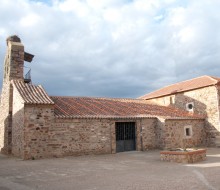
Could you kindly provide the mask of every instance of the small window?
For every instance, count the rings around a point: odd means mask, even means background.
[[[164,105],[168,104],[167,103],[166,97],[164,97],[163,100]]]
[[[194,103],[192,101],[191,103],[187,103],[186,106],[186,110],[189,111],[193,111],[194,107]]]
[[[190,126],[185,126],[184,129],[184,134],[186,138],[188,138],[192,137],[192,127]]]
[[[174,104],[175,102],[175,97],[174,96],[170,96],[170,104]]]
[[[191,136],[190,133],[190,129],[188,128],[184,129],[186,130],[186,136]]]

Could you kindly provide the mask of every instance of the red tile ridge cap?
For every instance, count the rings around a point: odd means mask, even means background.
[[[148,102],[144,99],[130,98],[120,98],[104,97],[100,97],[84,96],[61,96],[49,95],[49,97],[56,98],[74,98],[85,99],[89,99],[104,100],[111,100],[115,101],[120,100],[125,101],[138,102],[148,104],[152,104]]]
[[[136,118],[153,118],[157,119],[161,118],[165,120],[203,120],[206,118],[200,117],[169,117],[164,116],[150,115],[134,115],[122,116],[108,115],[110,116],[104,115],[68,115],[70,116],[62,115],[55,115],[55,118],[60,119],[74,119],[80,118],[97,119],[101,118],[105,119],[112,118],[125,118],[129,119]]]

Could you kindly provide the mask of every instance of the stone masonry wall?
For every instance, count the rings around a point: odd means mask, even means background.
[[[161,151],[160,153],[160,157],[162,161],[176,162],[179,163],[193,163],[202,161],[206,160],[206,149],[197,149],[199,150],[194,150],[180,151]]]
[[[220,110],[220,84],[216,85],[216,86],[218,94],[218,100],[219,104],[218,105]],[[219,114],[220,116],[220,113]]]
[[[1,103],[0,108],[1,112],[0,117],[0,146],[1,152],[6,154],[10,153],[10,146],[11,148],[9,135],[11,132],[11,128],[9,128],[9,122],[10,124],[9,115],[9,98],[10,86],[9,81],[8,83],[4,83],[3,86],[1,96]]]
[[[156,148],[155,130],[157,118],[135,119],[88,119],[84,118],[78,119],[61,119],[53,118],[53,109],[52,107],[36,105],[25,105],[24,114],[25,114],[24,135],[24,154],[22,157],[25,159],[33,159],[49,157],[59,157],[71,155],[96,154],[103,154],[116,153],[116,145],[115,122],[136,122],[136,150],[146,150]]]
[[[186,104],[189,103],[193,102],[194,104],[193,112],[207,116],[206,125],[206,131],[208,135],[206,140],[207,140],[206,144],[209,145],[215,145],[215,137],[219,135],[220,130],[219,117],[219,100],[218,92],[215,86],[208,86],[210,87],[205,87],[203,88],[185,92],[174,94],[176,95],[169,95],[164,97],[152,99],[153,100],[146,100],[149,102],[161,105],[169,106],[174,106],[181,109],[186,110]]]
[[[185,125],[192,125],[193,131],[193,137],[187,141],[190,146],[200,145],[203,138],[204,125],[203,120],[166,120],[165,123],[159,121],[155,118],[125,119],[88,119],[84,118],[78,119],[60,119],[54,118],[54,109],[53,105],[25,105],[25,108],[22,107],[22,103],[17,104],[15,102],[13,116],[13,153],[18,156],[20,156],[24,159],[34,159],[50,157],[61,157],[71,155],[96,154],[116,153],[116,147],[115,122],[136,122],[136,150],[143,151],[160,147],[172,147],[181,146],[181,135],[183,135]],[[24,112],[24,127],[22,127],[22,118]],[[14,93],[14,99],[18,98],[16,90]],[[23,134],[24,143],[17,138],[22,138]],[[157,129],[161,127],[165,128],[162,131]],[[159,137],[157,133],[163,131]],[[160,136],[162,144],[158,140]],[[19,148],[23,147],[23,153]],[[159,122],[162,125],[158,125]]]
[[[216,129],[218,130],[214,130],[212,133],[212,136],[216,137],[215,138],[215,145],[218,147],[220,147],[220,129]],[[220,110],[219,112],[220,108],[220,84],[216,85],[216,86],[218,93],[217,92],[218,100],[218,109],[219,119],[220,117]]]
[[[136,150],[146,150],[150,149],[155,148],[155,129],[156,119],[93,119],[72,119],[68,120],[60,119],[56,119],[55,124],[51,132],[51,138],[50,142],[51,152],[57,156],[70,155],[95,154],[116,153],[116,141],[115,126],[115,122],[136,122]],[[140,138],[142,133],[142,139]]]
[[[77,155],[90,154],[104,154],[112,152],[112,142],[111,135],[114,131],[114,122],[108,119],[56,119],[53,127],[50,131],[50,141],[48,145],[51,153],[55,156]]]
[[[24,152],[24,145],[23,147],[24,141],[24,105],[23,101],[16,88],[13,88],[13,103],[12,122],[12,153],[13,155],[21,158]]]
[[[173,119],[175,120],[168,119],[170,120],[165,120],[164,130],[164,134],[162,134],[164,141],[161,148],[183,148],[186,146],[187,148],[200,146],[204,146],[204,139],[206,139],[205,127],[205,123],[204,120],[177,120]],[[188,126],[187,127],[191,126],[192,130],[192,136],[190,137],[186,137],[185,134],[184,127]]]
[[[24,112],[24,153],[22,157],[24,159],[31,159],[49,157],[50,153],[48,149],[49,140],[50,136],[50,131],[53,126],[54,120],[54,109],[53,105],[25,105]]]
[[[0,118],[0,146],[1,152],[5,153],[6,154],[10,154],[11,152],[12,146],[11,148],[12,142],[12,93],[12,89],[11,80],[16,79],[23,79],[23,73],[24,51],[24,46],[20,43],[10,41],[6,44],[8,44],[7,50],[4,63],[4,75],[2,88],[1,99],[1,103],[0,107],[1,111]]]
[[[156,132],[156,147],[160,149],[163,149],[165,146],[165,139],[166,137],[165,132],[166,134],[165,125],[165,119],[163,118],[158,118],[156,125],[155,134]]]
[[[147,118],[145,119],[141,119],[137,121],[137,129],[138,133],[139,131],[141,132],[137,134],[137,139],[140,139],[142,136],[142,142],[140,142],[136,141],[141,145],[141,148],[136,150],[141,150],[145,151],[151,149],[157,148],[156,130],[157,123],[157,119],[155,118]],[[141,129],[142,127],[142,131]]]
[[[8,45],[8,54],[6,55],[6,59],[7,63],[5,65],[5,72],[4,70],[5,76],[5,80],[23,80],[23,74],[24,56],[24,47],[21,43],[15,42],[9,42]]]

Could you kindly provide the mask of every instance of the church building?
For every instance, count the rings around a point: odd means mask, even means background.
[[[32,62],[33,55],[26,52],[22,43],[18,36],[11,36],[7,38],[7,48],[4,63],[4,72],[1,97],[0,112],[0,149],[2,153],[11,155],[25,159],[35,159],[53,157],[61,157],[71,155],[98,154],[112,154],[125,151],[146,151],[152,149],[166,149],[184,147],[217,146],[219,134],[219,78],[205,76],[187,81],[181,82],[161,89],[136,99],[118,98],[106,98],[50,96],[41,85],[32,84],[30,77],[24,77],[24,61]]]

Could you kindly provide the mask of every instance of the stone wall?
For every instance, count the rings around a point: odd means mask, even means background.
[[[49,148],[53,155],[54,156],[78,155],[87,154],[103,154],[110,153],[115,150],[112,146],[112,141],[111,134],[114,134],[115,129],[114,122],[108,119],[56,119],[53,127],[50,131],[50,137]]]
[[[160,149],[163,149],[165,146],[166,131],[165,124],[165,119],[163,118],[158,118],[156,125],[156,131],[155,129],[156,133],[155,131],[156,135],[156,147]]]
[[[24,145],[23,147],[24,141],[24,105],[23,101],[16,88],[13,88],[13,103],[12,122],[12,153],[13,155],[21,158],[24,152]]]
[[[150,149],[170,147],[181,147],[184,133],[184,126],[192,125],[193,134],[192,138],[187,139],[187,147],[193,147],[201,145],[205,137],[204,130],[204,120],[159,120],[155,118],[125,119],[91,119],[87,118],[73,119],[62,119],[54,118],[54,113],[53,106],[49,105],[25,105],[24,114],[24,152],[22,158],[27,159],[35,159],[49,157],[61,157],[71,155],[96,154],[105,154],[116,153],[116,146],[115,123],[118,122],[136,122],[136,150],[141,151],[141,150],[145,151]],[[21,126],[18,130],[22,130]]]
[[[10,88],[10,83],[8,82],[9,83],[4,83],[3,86],[1,96],[1,103],[0,108],[1,112],[0,117],[0,146],[1,152],[5,154],[9,154],[11,150],[11,137],[10,139],[11,130],[10,121],[11,123],[9,107]]]
[[[24,46],[19,42],[10,42],[12,41],[8,42],[8,52],[6,55],[5,62],[6,60],[5,67],[4,76],[5,80],[9,81],[12,80],[23,80],[23,74],[24,56]]]
[[[161,151],[160,153],[160,157],[162,161],[176,162],[179,163],[194,163],[206,160],[206,149],[196,149],[198,150],[188,149],[190,150],[182,151]]]
[[[54,126],[50,134],[50,142],[49,146],[52,153],[56,156],[72,155],[93,154],[97,154],[116,153],[116,145],[115,122],[136,122],[136,150],[146,150],[151,149],[156,147],[155,142],[155,132],[156,118],[150,119],[151,118],[144,119],[85,119],[56,119]]]
[[[216,137],[215,138],[215,145],[218,147],[220,147],[220,129],[215,130],[215,127],[212,133],[211,132],[212,136]],[[220,84],[216,85],[216,86],[218,93],[218,109],[219,119],[220,117],[220,110],[219,112],[220,108]]]
[[[51,135],[51,130],[53,126],[54,120],[54,109],[53,105],[25,105],[24,112],[24,150],[23,159],[31,159],[49,157],[50,153],[48,149],[49,140]]]
[[[0,118],[0,146],[1,152],[6,153],[4,154],[9,154],[11,153],[12,145],[12,100],[13,102],[12,95],[13,97],[11,80],[16,79],[24,80],[23,79],[23,75],[24,53],[24,46],[19,42],[6,41],[8,46],[4,62],[4,75],[2,88],[1,99],[1,103],[0,107],[1,111]]]
[[[193,102],[194,104],[193,112],[207,116],[206,125],[206,131],[208,135],[207,138],[207,145],[215,145],[215,137],[219,135],[220,130],[219,115],[219,98],[218,93],[219,93],[216,87],[214,86],[208,86],[210,87],[206,87],[185,92],[179,93],[174,94],[176,95],[170,95],[162,97],[149,100],[147,100],[148,102],[161,105],[170,106],[174,106],[181,109],[186,110],[186,104],[189,103]]]
[[[145,151],[150,149],[154,149],[157,148],[157,141],[156,136],[157,136],[156,132],[157,122],[158,120],[155,118],[144,118],[146,119],[141,119],[137,121],[137,140],[138,144],[136,144],[141,146],[141,148],[138,147],[137,150],[141,150]],[[141,139],[141,142],[138,141],[138,139]]]
[[[183,147],[189,148],[193,147],[204,146],[204,141],[206,138],[205,128],[205,124],[204,120],[188,120],[170,119],[166,119],[165,122],[164,129],[164,133],[161,135],[163,140],[161,146],[161,148],[185,148]],[[191,127],[192,131],[192,136],[190,137],[186,137],[185,134],[184,127]]]
[[[24,154],[22,157],[25,159],[33,159],[49,157],[59,157],[71,155],[96,154],[105,154],[116,153],[116,145],[115,122],[136,122],[136,150],[146,150],[156,148],[156,135],[155,131],[157,120],[156,118],[128,119],[90,119],[86,118],[74,119],[62,119],[54,118],[53,107],[44,105],[25,105],[24,114]]]

